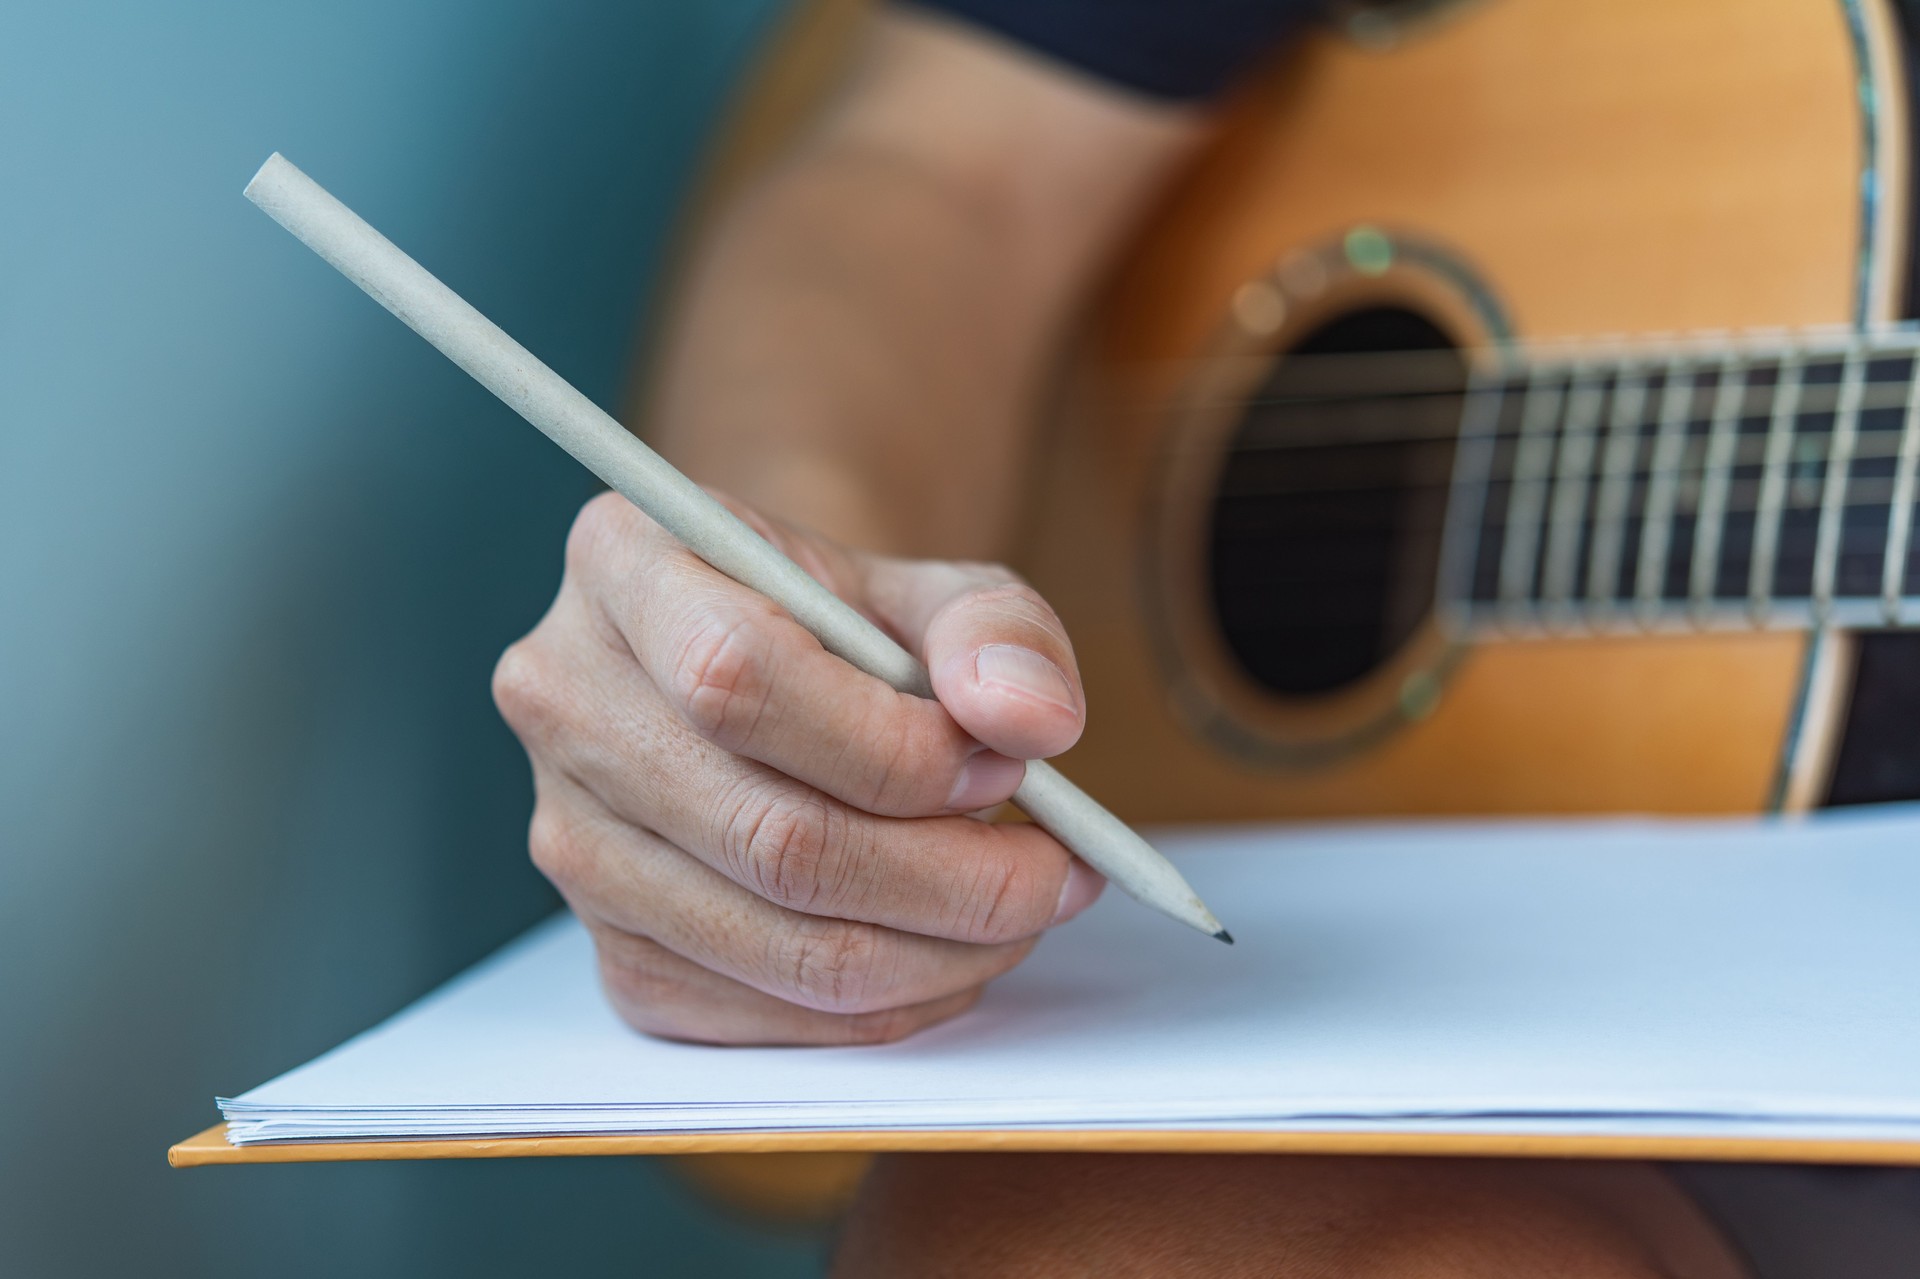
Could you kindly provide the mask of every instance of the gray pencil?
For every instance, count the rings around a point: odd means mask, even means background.
[[[246,197],[714,568],[779,604],[835,654],[900,691],[932,698],[928,673],[912,655],[784,555],[287,160],[275,152],[245,188]],[[1131,829],[1043,761],[1029,762],[1014,801],[1062,843],[1138,901],[1223,941],[1233,940],[1174,867]]]

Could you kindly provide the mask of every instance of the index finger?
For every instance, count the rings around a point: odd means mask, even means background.
[[[758,761],[866,811],[898,817],[967,812],[1001,802],[1014,792],[1025,771],[1019,762],[982,748],[939,703],[895,690],[833,654],[776,605],[708,566],[632,507],[613,498],[582,514],[568,568],[610,639],[627,650],[681,721],[724,750]]]

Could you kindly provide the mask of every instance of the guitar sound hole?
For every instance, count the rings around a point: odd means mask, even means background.
[[[1440,328],[1405,308],[1374,308],[1348,313],[1314,331],[1280,360],[1252,396],[1230,437],[1208,520],[1210,594],[1221,635],[1246,676],[1277,695],[1308,696],[1333,692],[1379,669],[1413,635],[1432,606],[1446,496],[1467,374],[1465,360]]]

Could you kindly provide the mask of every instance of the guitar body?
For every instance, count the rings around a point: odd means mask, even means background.
[[[1853,639],[1802,630],[1452,638],[1432,615],[1411,624],[1393,650],[1326,688],[1274,690],[1243,670],[1210,598],[1204,514],[1236,409],[1290,345],[1356,311],[1410,313],[1461,349],[1504,342],[1886,323],[1896,318],[1904,278],[1905,106],[1897,32],[1880,5],[1829,0],[1620,0],[1582,7],[1548,0],[1476,0],[1430,14],[1381,46],[1333,29],[1311,36],[1238,97],[1221,138],[1147,226],[1093,315],[1049,426],[1021,566],[1059,609],[1075,639],[1093,713],[1087,735],[1062,768],[1133,821],[1522,812],[1737,812],[1821,802],[1853,694]],[[1862,110],[1861,80],[1874,85],[1875,111]]]

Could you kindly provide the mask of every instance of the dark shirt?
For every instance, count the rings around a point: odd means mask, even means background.
[[[911,0],[915,5],[971,23],[1108,82],[1152,97],[1175,101],[1199,100],[1216,95],[1283,41],[1319,7],[1315,0]]]

